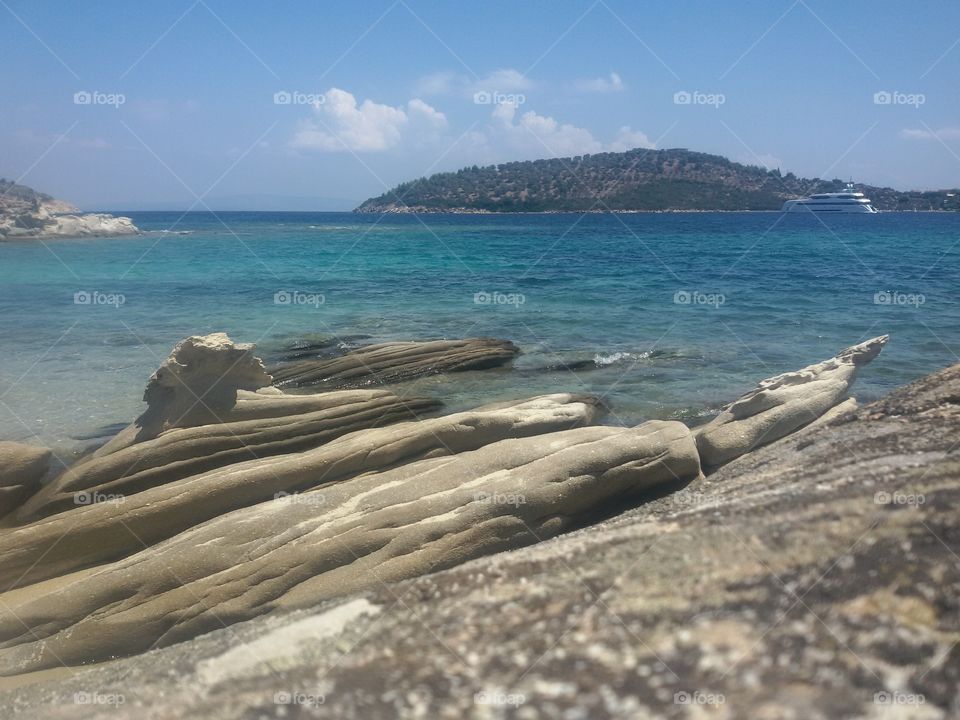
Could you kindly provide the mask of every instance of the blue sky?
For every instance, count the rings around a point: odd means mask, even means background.
[[[0,174],[90,208],[190,207],[238,202],[264,203],[263,197],[314,198],[317,209],[345,209],[397,182],[466,165],[641,147],[686,147],[810,176],[840,177],[907,190],[960,186],[960,2],[870,2],[807,0],[622,2],[615,0],[471,3],[410,0],[354,3],[232,2],[213,0],[62,2],[50,0],[1,0],[0,7],[1,74],[6,96],[0,120]]]

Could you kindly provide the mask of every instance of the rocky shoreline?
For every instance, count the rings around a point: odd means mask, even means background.
[[[960,521],[950,508],[957,498],[960,365],[933,375],[861,409],[849,395],[854,379],[888,342],[885,335],[848,348],[828,360],[765,380],[699,428],[674,421],[649,421],[631,428],[601,425],[605,406],[595,397],[563,393],[498,403],[447,415],[433,398],[394,394],[389,385],[441,372],[480,372],[507,365],[518,349],[509,342],[483,338],[367,346],[334,358],[301,353],[268,373],[252,348],[217,334],[183,340],[147,383],[145,413],[98,450],[54,478],[45,477],[49,453],[30,445],[0,443],[0,683],[0,713],[16,710],[46,717],[543,717],[891,717],[943,718],[958,710],[952,688],[960,676],[956,599],[960,585]],[[292,396],[279,388],[291,383],[322,391]],[[883,703],[909,694],[923,703]]]
[[[79,237],[106,237],[140,234],[139,230],[129,217],[119,217],[103,213],[80,213],[78,209],[70,204],[26,187],[0,179],[0,241],[10,240]]]

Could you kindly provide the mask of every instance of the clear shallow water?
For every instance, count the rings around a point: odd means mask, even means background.
[[[612,423],[632,423],[649,418],[698,418],[731,400],[763,377],[800,367],[874,335],[891,333],[892,343],[858,380],[857,397],[868,400],[957,359],[960,348],[960,214],[894,214],[816,217],[773,213],[699,213],[695,214],[371,217],[340,213],[220,213],[220,220],[208,213],[128,213],[147,234],[137,238],[0,243],[0,439],[31,439],[67,449],[105,425],[129,421],[142,410],[141,396],[147,378],[181,337],[225,330],[236,340],[256,342],[267,357],[295,338],[367,335],[370,341],[487,335],[512,339],[524,352],[514,369],[419,380],[405,390],[440,396],[453,410],[492,400],[563,390],[603,393],[613,407]],[[299,294],[305,304],[274,302],[280,291]],[[91,294],[91,304],[75,304],[77,292]]]

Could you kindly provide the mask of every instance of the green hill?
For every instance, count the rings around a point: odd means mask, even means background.
[[[356,212],[535,212],[717,210],[779,210],[785,200],[818,192],[843,191],[845,181],[799,178],[792,174],[734,162],[723,157],[681,149],[652,150],[637,149],[620,153],[604,153],[560,159],[535,160],[461,169],[403,183],[379,197],[368,199],[357,208]],[[879,210],[960,210],[957,191],[908,192],[857,184]]]

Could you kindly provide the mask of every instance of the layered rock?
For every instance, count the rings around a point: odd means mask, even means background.
[[[318,386],[325,389],[335,389],[392,383],[438,373],[488,369],[505,365],[520,352],[512,342],[487,338],[458,339],[421,342],[391,342],[362,347],[335,358],[306,360],[271,369],[275,385],[282,387]]]
[[[729,405],[715,419],[696,430],[697,444],[704,467],[717,467],[758,447],[783,437],[810,423],[847,399],[847,393],[856,376],[858,369],[877,356],[890,337],[884,335],[845,349],[831,359],[761,381],[756,388]]]
[[[427,459],[298,495],[292,495],[227,514],[127,559],[102,568],[56,591],[10,604],[10,614],[0,617],[0,675],[109,658],[179,641],[278,608],[295,608],[452,566],[483,555],[534,543],[562,532],[607,501],[637,495],[659,485],[698,478],[699,464],[695,443],[687,427],[677,422],[652,421],[635,428],[590,427],[553,433],[547,436],[505,440],[448,457]]]
[[[399,717],[462,718],[515,717],[666,718],[697,717],[826,720],[842,717],[947,719],[957,717],[959,568],[955,553],[960,542],[960,457],[955,443],[960,432],[960,365],[919,381],[876,402],[745,455],[685,489],[588,528],[542,543],[289,614],[271,614],[187,642],[0,696],[0,714],[88,720],[142,718],[154,710],[165,718],[225,718],[292,715],[369,720]],[[74,692],[124,693],[125,706],[76,705]],[[317,700],[311,707],[285,704],[296,693]]]
[[[144,394],[147,410],[131,425],[98,451],[97,455],[102,456],[137,442],[148,440],[171,428],[204,425],[226,422],[238,399],[238,392],[270,387],[272,381],[261,360],[253,355],[254,344],[235,343],[224,333],[213,333],[205,336],[192,336],[180,342],[149,380]]]
[[[355,431],[418,419],[438,409],[440,402],[427,398],[400,398],[385,390],[354,390],[299,397],[282,397],[240,392],[236,404],[225,414],[231,418],[254,416],[250,419],[168,430],[154,438],[92,457],[70,468],[24,504],[16,514],[16,521],[22,524],[85,504],[128,497],[142,491],[240,462],[308,450]]]
[[[464,452],[508,438],[527,437],[577,427],[592,422],[602,409],[593,397],[558,394],[498,405],[492,409],[464,412],[425,420],[402,422],[352,433],[308,451],[245,461],[143,490],[128,497],[106,494],[103,502],[82,506],[0,533],[0,585],[24,585],[131,554],[227,512],[271,499],[277,494],[326,487],[367,472],[385,469],[420,459]],[[71,542],[60,542],[68,534]]]
[[[40,482],[46,474],[50,466],[51,453],[49,449],[33,445],[5,441],[0,443],[0,519],[10,513],[40,489]]]

